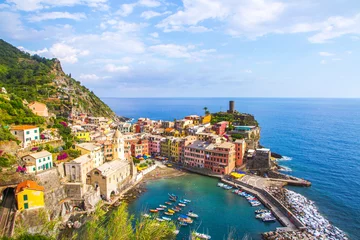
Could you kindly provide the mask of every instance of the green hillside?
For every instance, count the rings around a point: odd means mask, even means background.
[[[112,110],[93,93],[83,86],[77,81],[64,73],[61,67],[60,62],[56,59],[48,59],[35,55],[31,56],[30,54],[21,51],[7,42],[0,40],[0,87],[5,87],[8,93],[15,95],[20,99],[29,102],[37,100],[46,104],[51,112],[57,115],[66,117],[72,112],[81,112],[96,116],[114,117],[115,115]]]

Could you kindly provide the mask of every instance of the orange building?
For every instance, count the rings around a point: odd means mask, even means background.
[[[43,103],[42,103],[35,101],[31,103],[28,106],[34,114],[39,115],[37,116],[48,117],[49,115],[47,106]]]

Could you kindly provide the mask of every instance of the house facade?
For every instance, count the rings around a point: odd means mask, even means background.
[[[32,142],[41,140],[40,139],[40,136],[39,129],[37,126],[27,125],[16,125],[18,126],[13,126],[10,128],[10,132],[21,142],[22,147],[28,147]]]
[[[46,104],[40,102],[34,101],[35,102],[31,102],[28,106],[34,114],[38,115],[39,116],[45,117],[49,117],[49,113]]]
[[[89,154],[90,155],[94,162],[94,167],[97,167],[103,164],[105,159],[104,156],[103,147],[100,145],[99,145],[92,143],[81,143],[75,145],[75,150],[79,150],[81,153],[81,155]]]
[[[28,180],[18,184],[15,191],[15,197],[17,202],[17,206],[18,210],[37,209],[45,206],[44,195],[44,187],[40,186],[35,182],[33,181]]]
[[[49,152],[44,150],[44,151],[34,153],[24,156],[22,159],[25,163],[27,170],[28,173],[36,173],[49,169],[53,167],[53,163],[52,154]]]
[[[89,172],[94,168],[94,162],[91,158],[90,154],[86,154],[79,157],[71,161],[64,164],[65,168],[65,173],[67,181],[72,182],[79,182],[83,184],[86,184],[87,174]]]
[[[110,199],[111,195],[119,193],[125,183],[130,179],[131,173],[131,166],[129,162],[125,160],[114,160],[110,162],[107,162],[102,165],[91,170],[88,176],[88,183],[95,187],[95,189],[100,188],[100,193],[103,198]]]

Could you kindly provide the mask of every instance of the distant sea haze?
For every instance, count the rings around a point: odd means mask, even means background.
[[[293,99],[249,98],[130,98],[102,98],[118,115],[133,118],[146,117],[157,120],[159,119],[168,120],[180,119],[187,115],[194,114],[200,115],[204,113],[203,107],[207,107],[210,112],[224,111],[228,110],[228,100],[234,100],[237,111],[253,114],[261,126],[261,144],[270,148],[274,151],[288,157],[288,161],[283,161],[279,164],[292,170],[290,174],[310,180],[313,185],[309,188],[291,188],[316,202],[321,213],[325,216],[336,226],[348,233],[351,239],[360,239],[360,181],[360,99]]]

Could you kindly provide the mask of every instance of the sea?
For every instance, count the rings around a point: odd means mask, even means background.
[[[210,112],[227,111],[229,100],[235,100],[235,109],[240,112],[253,114],[260,124],[261,130],[261,144],[275,152],[285,156],[279,162],[289,174],[306,179],[312,182],[312,187],[289,187],[293,190],[302,194],[315,202],[321,213],[333,224],[347,233],[351,239],[360,239],[360,99],[284,98],[102,98],[118,115],[136,119],[140,117],[145,117],[157,120],[169,120],[180,119],[187,115],[193,114],[202,115],[206,106]],[[208,232],[217,239],[222,239],[235,228],[240,236],[247,233],[254,239],[258,238],[260,232],[275,229],[278,223],[265,225],[250,216],[251,207],[245,202],[230,193],[217,188],[214,180],[198,176],[192,177],[157,181],[148,184],[148,191],[130,206],[130,210],[136,213],[151,206],[154,202],[163,201],[168,191],[177,191],[190,198],[192,193],[201,203],[192,206],[204,215],[198,231]],[[182,237],[187,233],[181,230]],[[185,191],[190,188],[189,192]]]

